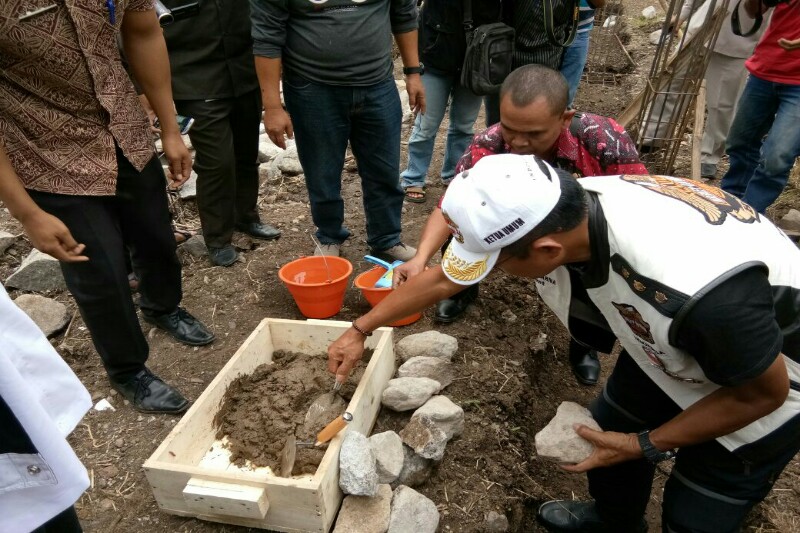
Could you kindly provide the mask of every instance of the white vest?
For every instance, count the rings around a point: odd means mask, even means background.
[[[582,178],[579,183],[587,190],[595,192],[607,221],[610,256],[609,279],[603,286],[587,290],[589,296],[604,316],[623,346],[642,369],[683,410],[720,387],[710,381],[694,358],[674,345],[681,322],[693,305],[709,290],[747,267],[758,265],[768,268],[768,281],[774,287],[800,288],[800,250],[777,228],[747,205],[721,190],[686,179],[657,176],[609,176]],[[792,389],[787,399],[779,409],[735,432],[716,439],[730,451],[760,439],[800,413],[800,391]],[[571,292],[568,270],[560,267],[546,277],[535,280],[537,291],[566,326]],[[783,355],[791,381],[800,384],[800,364]],[[800,310],[794,308],[792,324],[800,321]]]

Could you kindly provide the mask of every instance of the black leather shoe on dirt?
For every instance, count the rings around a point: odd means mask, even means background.
[[[571,340],[569,346],[569,359],[572,370],[577,380],[584,385],[595,385],[598,381],[600,376],[601,368],[596,350],[590,349],[574,340]]]
[[[469,305],[477,299],[478,293],[478,285],[476,284],[467,288],[447,299],[442,300],[437,303],[434,319],[438,322],[443,323],[451,323],[457,320],[465,312]]]
[[[147,413],[179,414],[183,412],[189,407],[189,402],[174,388],[164,382],[146,368],[124,383],[111,382],[114,389],[127,399],[136,410]]]
[[[643,518],[635,527],[627,528],[616,526],[612,527],[604,522],[597,513],[594,500],[584,502],[578,501],[552,500],[541,505],[538,512],[538,519],[549,531],[565,533],[566,532],[597,533],[647,533],[647,525]]]
[[[203,324],[184,309],[179,307],[173,312],[157,316],[143,315],[146,322],[154,325],[168,333],[181,343],[193,346],[201,346],[211,343],[215,338],[214,334],[209,331]]]
[[[215,266],[227,267],[235,263],[238,258],[238,253],[232,245],[228,244],[220,248],[208,247],[209,259]]]
[[[236,224],[236,229],[254,238],[265,240],[274,240],[281,236],[281,231],[271,225],[258,222],[250,222],[252,223]]]

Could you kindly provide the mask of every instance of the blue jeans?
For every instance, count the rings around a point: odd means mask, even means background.
[[[730,167],[721,183],[722,189],[740,198],[762,213],[774,202],[784,189],[795,160],[800,154],[800,85],[791,85],[766,81],[750,74],[743,93],[738,103],[737,111],[727,139],[726,151],[730,159]]]
[[[569,47],[565,49],[560,70],[561,74],[565,77],[569,86],[568,107],[571,107],[580,82],[587,59],[590,40],[590,35],[591,31],[584,31],[576,34],[574,41]]]
[[[408,144],[408,168],[401,173],[401,184],[403,188],[414,186],[424,186],[434,147],[435,138],[447,108],[448,100],[452,99],[450,106],[449,124],[441,173],[441,180],[446,183],[454,177],[456,164],[467,148],[473,135],[473,126],[480,109],[481,98],[462,86],[457,75],[435,73],[428,70],[422,78],[425,91],[427,108],[426,113],[417,115]]]
[[[285,103],[292,120],[300,162],[303,168],[311,206],[312,219],[317,228],[316,236],[322,244],[340,244],[350,236],[350,232],[344,225],[344,204],[341,194],[341,177],[348,140],[358,164],[358,171],[361,178],[368,244],[372,250],[385,250],[399,243],[401,231],[401,213],[404,195],[397,178],[397,171],[400,161],[400,139],[402,114],[399,96],[394,80],[390,78],[373,85],[360,87],[327,85],[313,82],[285,72],[283,83]]]

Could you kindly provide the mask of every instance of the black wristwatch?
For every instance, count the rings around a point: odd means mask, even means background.
[[[420,63],[419,66],[413,67],[404,67],[403,70],[403,74],[405,75],[416,74],[423,75],[424,73],[424,64]]]
[[[649,438],[649,430],[645,430],[637,435],[639,444],[645,457],[650,463],[655,464],[674,458],[676,454],[676,450],[672,450],[660,451],[653,445]]]

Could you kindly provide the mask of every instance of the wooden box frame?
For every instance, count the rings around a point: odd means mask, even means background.
[[[377,417],[383,390],[396,369],[391,328],[380,328],[365,344],[375,351],[347,408],[354,418],[347,428],[332,441],[312,479],[283,478],[258,472],[218,470],[200,466],[200,461],[215,441],[214,419],[229,384],[240,375],[251,373],[258,366],[271,360],[274,350],[288,350],[311,354],[325,354],[330,343],[351,326],[349,322],[311,320],[301,321],[266,318],[261,322],[156,450],[144,464],[145,473],[159,507],[165,512],[212,521],[286,532],[328,532],[344,497],[338,485],[339,467],[338,458],[344,433],[351,429],[369,435]],[[326,365],[324,358],[320,357],[319,365]]]

